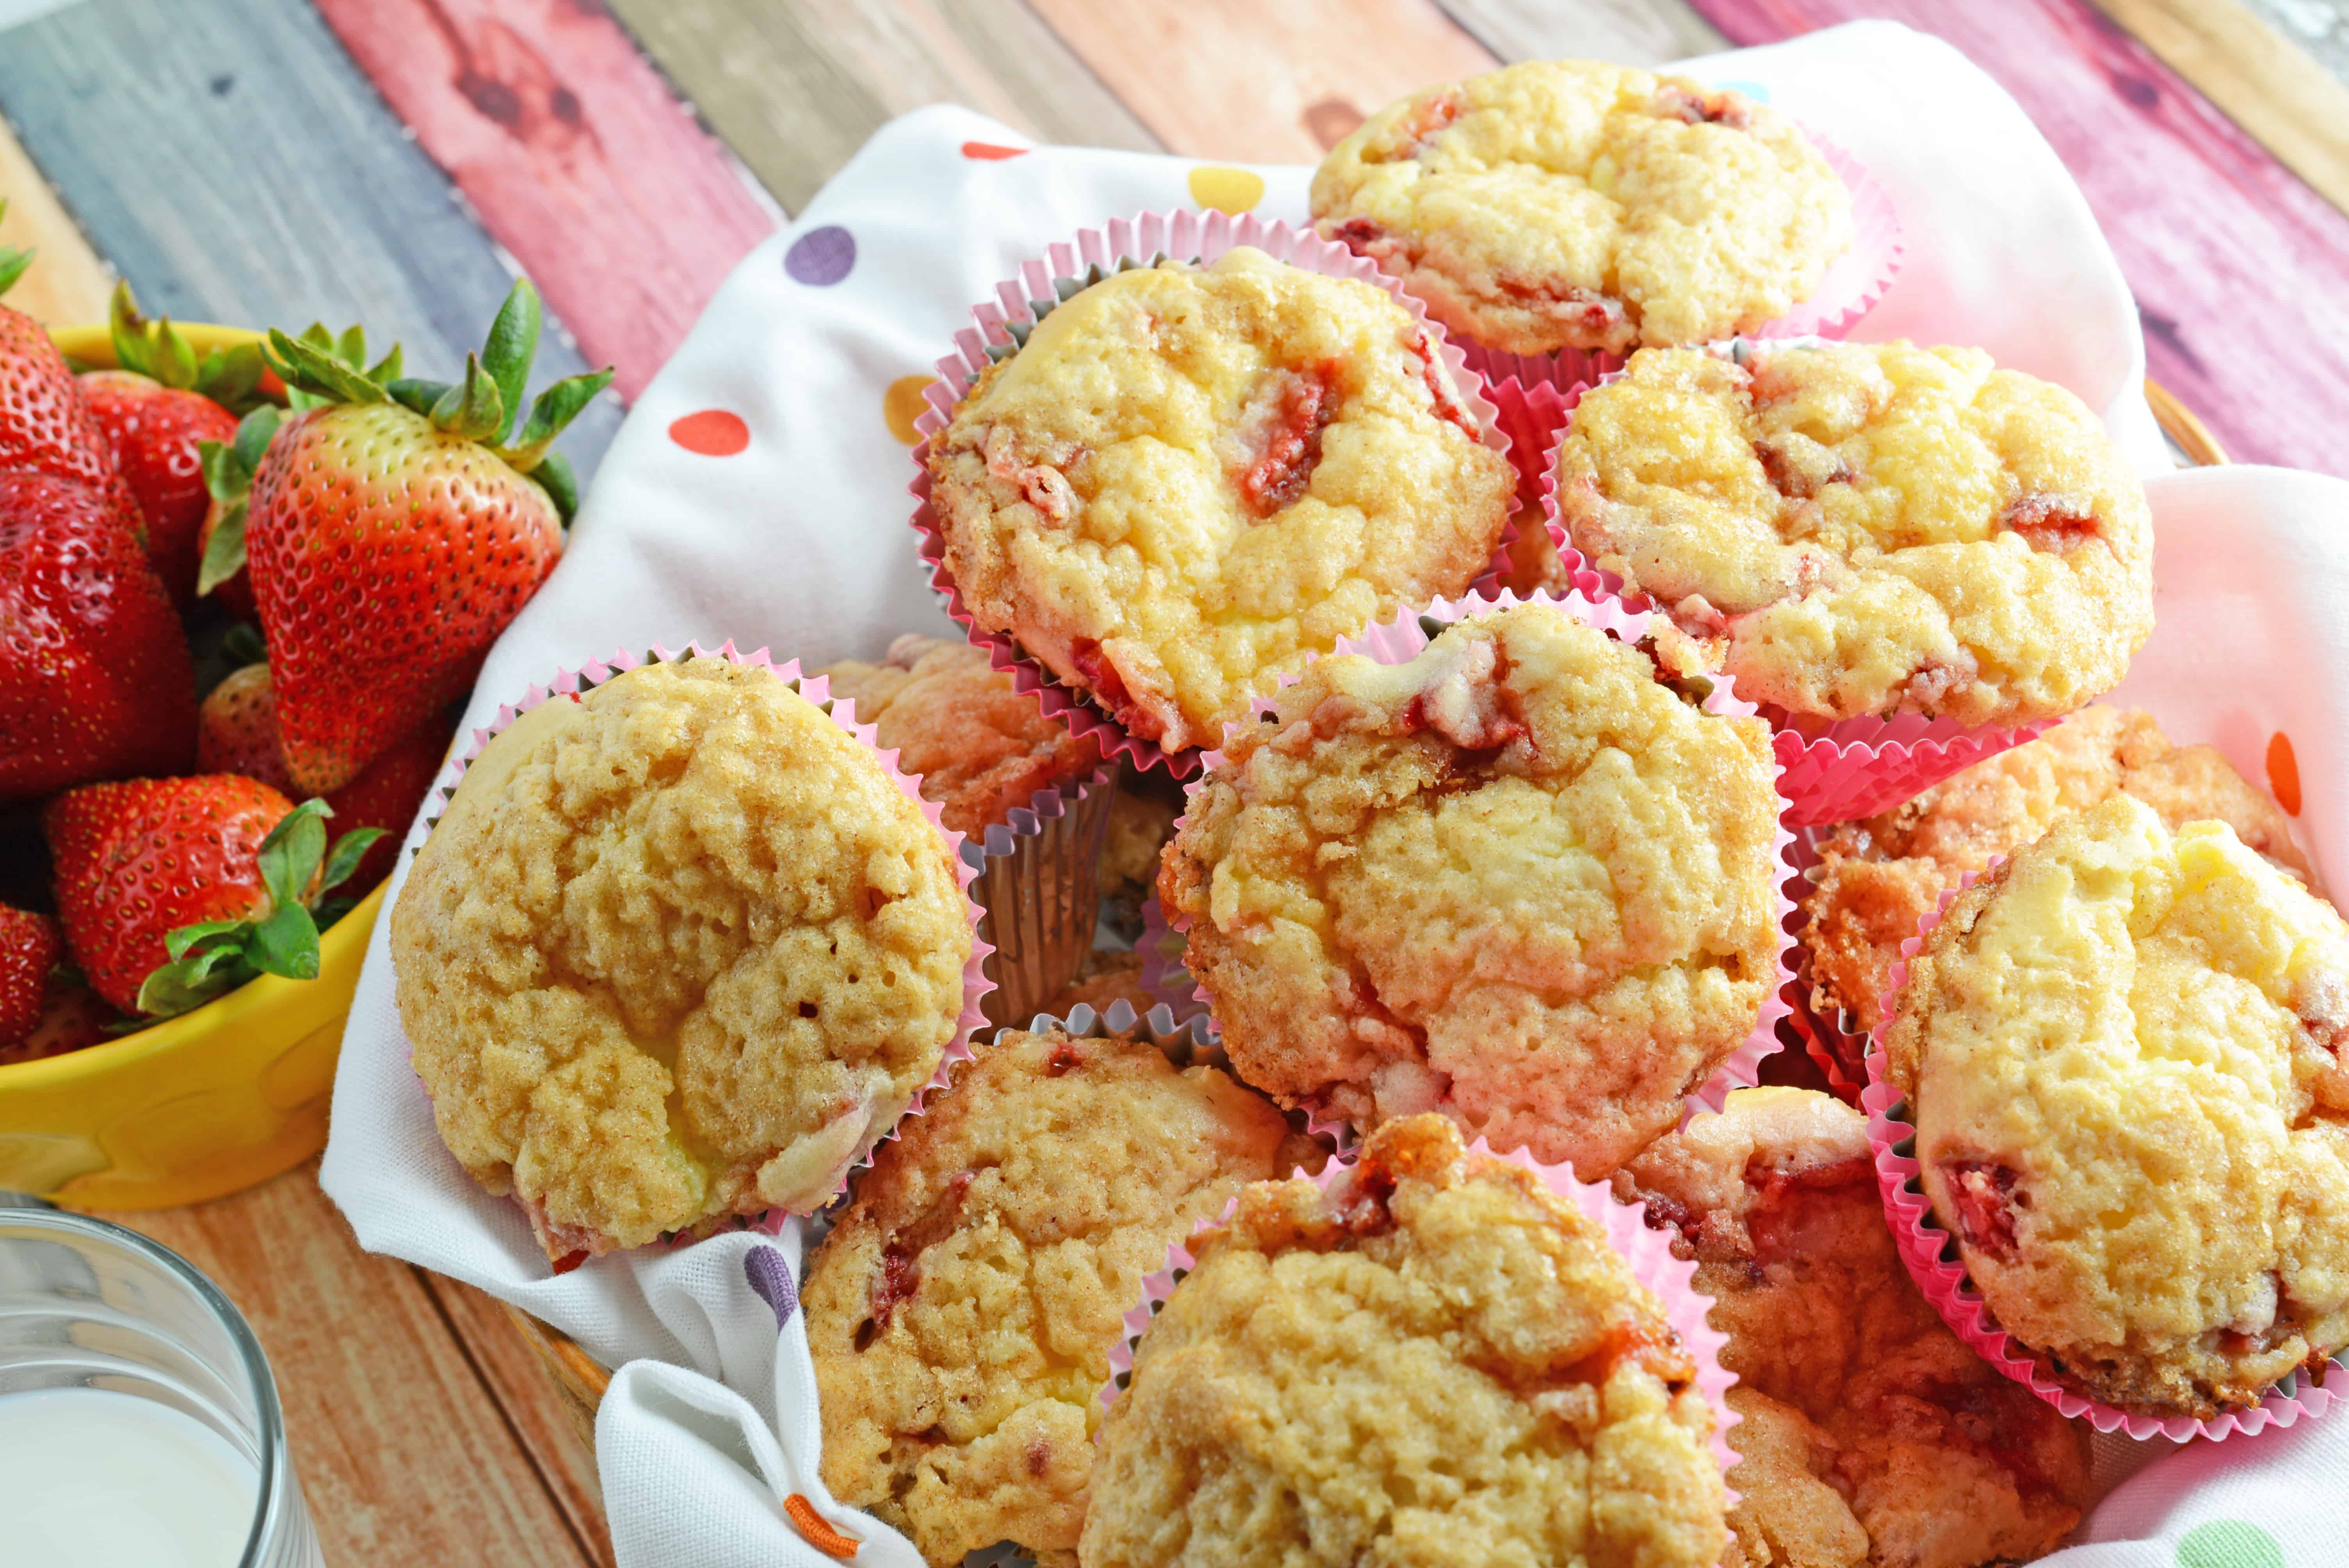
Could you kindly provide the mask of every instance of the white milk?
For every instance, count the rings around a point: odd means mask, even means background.
[[[80,1387],[0,1395],[0,1560],[13,1568],[237,1568],[252,1525],[258,1488],[257,1469],[217,1433],[178,1409],[133,1395]]]

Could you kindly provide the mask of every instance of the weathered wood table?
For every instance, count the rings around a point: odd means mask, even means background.
[[[2074,170],[2112,240],[2144,313],[2152,370],[2237,458],[2349,472],[2349,18],[2323,0],[0,0],[0,240],[42,250],[11,303],[53,323],[99,319],[115,273],[156,313],[255,325],[359,322],[408,344],[410,365],[453,366],[494,311],[515,263],[533,274],[571,341],[548,343],[550,369],[616,363],[616,398],[582,419],[569,443],[583,473],[730,265],[811,194],[887,117],[934,100],[962,101],[1040,139],[1239,160],[1309,161],[1377,105],[1419,85],[1533,55],[1588,55],[1646,63],[1878,15],[1943,35],[2010,88]],[[280,1375],[295,1458],[331,1563],[581,1565],[609,1560],[591,1457],[532,1346],[480,1292],[359,1250],[307,1168],[200,1209],[122,1216],[210,1272],[250,1315]]]

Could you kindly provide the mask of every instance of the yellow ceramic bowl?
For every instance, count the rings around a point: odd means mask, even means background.
[[[309,982],[265,975],[194,1011],[109,1042],[50,1058],[0,1068],[0,1187],[37,1193],[78,1208],[129,1210],[174,1206],[217,1197],[261,1181],[305,1160],[325,1145],[327,1102],[345,1020],[384,891],[379,887],[321,936],[321,975]],[[85,364],[112,365],[111,343],[103,325],[56,330],[52,335],[67,355]],[[257,339],[260,334],[231,327],[178,324],[197,353]]]

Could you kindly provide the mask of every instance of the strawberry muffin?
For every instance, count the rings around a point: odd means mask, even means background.
[[[948,1568],[970,1552],[1009,1539],[1048,1565],[1074,1565],[1111,1350],[1146,1274],[1198,1223],[1216,1218],[1246,1182],[1320,1167],[1323,1154],[1268,1102],[1211,1066],[1177,1067],[1150,1040],[1009,1031],[978,1050],[857,1181],[854,1200],[812,1258],[802,1299],[823,1428],[822,1473],[830,1491],[909,1534],[928,1563]]]
[[[1508,461],[1485,445],[1426,328],[1381,288],[1304,270],[1243,246],[1206,267],[1169,263],[1112,273],[1050,310],[1018,351],[989,367],[967,392],[926,459],[946,563],[980,631],[1008,634],[1061,682],[1085,694],[1131,735],[1171,751],[1210,746],[1278,676],[1403,603],[1461,593],[1493,560],[1516,481]]]
[[[1702,343],[1760,327],[1810,294],[1854,238],[1851,197],[1824,158],[1787,117],[1732,92],[1608,63],[1530,61],[1413,95],[1378,112],[1327,155],[1310,188],[1315,227],[1399,278],[1447,327],[1493,350],[1530,354]]]
[[[2065,820],[1956,899],[1912,963],[1889,1037],[1885,1075],[1908,1099],[1924,1191],[1996,1323],[2071,1387],[2133,1414],[2203,1418],[2250,1406],[2295,1368],[2315,1377],[2349,1340],[2349,931],[2332,907],[2241,843],[2224,823],[2195,822],[2173,833],[2149,805],[2122,795]]]
[[[1558,460],[1558,509],[1572,545],[1667,614],[1704,658],[1735,676],[1739,696],[1816,722],[1911,713],[1971,727],[2016,724],[2066,715],[2116,685],[2152,628],[2150,511],[2127,460],[2077,397],[1963,348],[1920,349],[1905,343],[1806,346],[1740,344],[1728,357],[1694,349],[1640,352],[1621,377],[1586,393],[1574,413]]]
[[[2085,1430],[1984,1362],[1944,1325],[1910,1279],[1886,1225],[1863,1114],[1829,1097],[1806,1088],[1764,1088],[1732,1092],[1721,1114],[1700,1115],[1643,1152],[1614,1178],[1619,1196],[1646,1202],[1649,1223],[1675,1233],[1675,1254],[1697,1261],[1694,1287],[1715,1300],[1708,1321],[1729,1336],[1720,1360],[1740,1380],[1726,1398],[1741,1420],[1728,1434],[1741,1459],[1727,1479],[1739,1498],[1729,1517],[1736,1541],[1723,1568],[1981,1568],[2033,1558],[2054,1549],[2077,1522],[2089,1493]]]
[[[1847,1015],[1847,1028],[1862,1036],[1878,1023],[1889,965],[1943,893],[1994,860],[2036,840],[2061,818],[2124,793],[2149,805],[2172,830],[2199,820],[2224,820],[2241,841],[2304,883],[2313,881],[2308,863],[2292,840],[2288,820],[2269,796],[2242,779],[2214,748],[2172,746],[2149,715],[2140,710],[2092,704],[2042,738],[1980,762],[1878,817],[1836,826],[1816,841],[1819,861],[1797,901],[1805,917],[1798,934],[1808,979],[1807,1004],[1823,1019]]]
[[[1714,1416],[1695,1383],[1698,1367],[1655,1298],[1609,1245],[1602,1229],[1520,1166],[1466,1151],[1448,1121],[1423,1115],[1381,1128],[1328,1190],[1302,1178],[1247,1187],[1231,1221],[1189,1244],[1196,1258],[1139,1341],[1130,1383],[1106,1419],[1081,1551],[1086,1568],[1154,1568],[1175,1564],[1638,1564],[1641,1568],[1713,1568],[1727,1543],[1723,1475],[1710,1443]]]
[[[1757,717],[1705,713],[1648,655],[1539,601],[1458,621],[1402,665],[1350,655],[1320,658],[1278,696],[1277,713],[1233,737],[1221,765],[1197,785],[1161,877],[1166,911],[1189,922],[1185,965],[1204,985],[1237,1071],[1287,1104],[1329,1110],[1363,1128],[1413,1112],[1440,1109],[1470,1132],[1596,1179],[1675,1123],[1682,1099],[1747,1038],[1777,980],[1774,848],[1780,805],[1767,727]]]
[[[1019,694],[1009,673],[992,669],[987,651],[967,644],[909,633],[895,639],[880,665],[844,660],[818,672],[827,677],[832,696],[852,700],[856,722],[874,724],[878,748],[898,752],[897,766],[919,777],[923,797],[941,805],[944,826],[977,839],[1047,789],[1073,789],[1101,763],[1097,746],[1044,714],[1034,693]]]
[[[872,752],[771,671],[700,656],[632,669],[573,699],[555,696],[516,718],[473,759],[419,853],[390,915],[398,1009],[443,1141],[484,1188],[521,1202],[558,1271],[600,1253],[773,1209],[809,1212],[832,1197],[847,1168],[891,1129],[957,1034],[973,938],[948,844]]]

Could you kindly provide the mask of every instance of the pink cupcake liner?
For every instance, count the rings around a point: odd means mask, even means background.
[[[1513,376],[1487,385],[1486,391],[1496,408],[1501,428],[1510,437],[1512,459],[1520,474],[1516,510],[1519,520],[1539,519],[1560,564],[1556,583],[1527,584],[1514,573],[1503,583],[1526,593],[1537,587],[1575,591],[1594,601],[1607,594],[1601,574],[1568,543],[1556,499],[1558,452],[1573,411],[1586,387],[1578,381],[1562,389],[1546,379],[1526,382]]]
[[[830,698],[828,678],[803,673],[797,659],[777,666],[765,648],[741,653],[731,640],[712,651],[695,639],[675,652],[657,643],[643,653],[624,649],[606,658],[560,670],[546,686],[533,685],[518,701],[502,705],[488,725],[474,729],[467,745],[447,765],[429,799],[433,804],[427,829],[436,825],[467,769],[497,734],[542,703],[563,696],[574,700],[626,671],[652,663],[678,663],[695,656],[717,656],[739,667],[765,669],[823,713],[833,725],[871,750],[901,794],[915,803],[947,846],[973,934],[973,950],[963,970],[963,1007],[932,1078],[916,1090],[887,1132],[841,1167],[826,1203],[844,1193],[853,1171],[870,1161],[871,1148],[893,1136],[905,1117],[920,1114],[925,1098],[947,1083],[953,1062],[970,1058],[973,1032],[987,1026],[982,1002],[995,984],[984,972],[992,949],[979,933],[985,913],[968,892],[978,872],[963,853],[965,835],[944,827],[940,808],[921,797],[918,778],[896,767],[897,751],[878,748],[874,726],[857,724],[852,700]],[[716,1216],[689,1231],[671,1233],[667,1244],[683,1245],[728,1230],[758,1229],[772,1233],[802,1210],[775,1209],[757,1215]]]
[[[1773,741],[1782,767],[1780,788],[1792,805],[1791,824],[1800,827],[1830,824],[1878,814],[1977,762],[2039,737],[2054,720],[1971,727],[1945,718],[1929,719],[1920,715],[1864,716],[1833,721],[1764,704],[1760,709],[1776,731]],[[1557,468],[1565,430],[1549,449],[1550,473],[1541,493],[1547,524],[1551,528],[1564,570],[1578,582],[1583,572],[1595,574],[1604,592],[1642,610],[1654,608],[1646,595],[1628,591],[1621,576],[1600,567],[1572,545],[1557,500]],[[1826,341],[1814,334],[1765,345],[1749,336],[1702,346],[1702,352],[1743,365],[1757,347],[1818,346]],[[1591,388],[1619,379],[1619,368],[1597,377]]]
[[[1185,965],[1187,918],[1172,923],[1154,892],[1144,901],[1143,914],[1143,930],[1134,947],[1143,958],[1140,985],[1157,1005],[1167,1007],[1174,1017],[1185,1019],[1207,1015],[1208,1007],[1206,993]],[[1179,832],[1184,819],[1177,819],[1176,829]]]
[[[1025,652],[1009,634],[978,627],[947,564],[940,522],[933,507],[927,461],[933,440],[947,428],[955,405],[987,366],[1017,352],[1035,325],[1053,308],[1102,276],[1164,258],[1207,264],[1235,247],[1252,246],[1285,262],[1328,276],[1369,282],[1385,290],[1411,314],[1444,369],[1464,410],[1477,422],[1485,446],[1506,459],[1510,449],[1479,377],[1468,370],[1462,351],[1397,282],[1342,246],[1281,222],[1188,210],[1115,220],[1103,228],[1089,228],[1022,265],[1018,275],[997,285],[997,297],[972,309],[977,325],[956,334],[956,351],[936,362],[939,377],[924,390],[927,407],[915,423],[923,439],[913,454],[915,475],[908,487],[916,502],[912,521],[933,586],[972,644],[988,649],[993,667],[1012,672],[1018,690],[1038,691],[1045,712],[1060,717],[1077,733],[1092,735],[1105,758],[1128,757],[1140,768],[1161,767],[1180,779],[1195,773],[1200,764],[1196,750],[1171,753],[1132,735]],[[1505,526],[1493,560],[1473,587],[1496,583],[1507,573],[1515,521]]]
[[[1651,614],[1614,599],[1543,593],[1522,596],[1506,590],[1495,594],[1477,593],[1402,611],[1393,618],[1339,642],[1332,653],[1360,655],[1387,665],[1407,663],[1433,641],[1426,622],[1443,624],[1525,603],[1547,603],[1627,644],[1636,643],[1647,631]],[[1698,1109],[1719,1110],[1730,1091],[1758,1083],[1761,1061],[1785,1047],[1777,1026],[1793,1012],[1794,977],[1790,964],[1797,913],[1789,895],[1797,870],[1795,860],[1796,836],[1784,803],[1771,855],[1782,871],[1775,882],[1775,923],[1779,933],[1774,980],[1749,1036],[1686,1100],[1682,1122]],[[1154,907],[1145,916],[1143,985],[1153,996],[1181,1014],[1186,1005],[1212,1011],[1212,996],[1184,965],[1180,939],[1187,936],[1189,919]],[[1754,717],[1758,709],[1735,696],[1732,678],[1717,675],[1701,706],[1707,714]],[[1276,708],[1277,694],[1252,700],[1249,725]],[[1220,748],[1204,758],[1211,769],[1224,760]],[[1299,675],[1285,674],[1278,687],[1295,684]],[[1175,824],[1179,833],[1188,813]]]
[[[1659,1299],[1667,1319],[1698,1365],[1697,1383],[1714,1416],[1712,1448],[1724,1475],[1739,1462],[1727,1433],[1742,1418],[1726,1402],[1726,1394],[1738,1379],[1721,1366],[1720,1356],[1728,1339],[1708,1321],[1714,1300],[1694,1285],[1695,1261],[1677,1258],[1672,1251],[1673,1230],[1648,1224],[1645,1202],[1618,1201],[1606,1181],[1581,1182],[1566,1165],[1545,1165],[1523,1151],[1497,1152],[1481,1137],[1467,1145],[1470,1155],[1490,1157],[1531,1171],[1547,1189],[1602,1227],[1610,1248],[1625,1260],[1633,1276]],[[1123,1315],[1124,1333],[1111,1353],[1112,1374],[1096,1397],[1105,1410],[1130,1385],[1136,1350],[1153,1320],[1197,1261],[1188,1242],[1169,1245],[1163,1267],[1145,1276],[1141,1299]],[[1329,1195],[1357,1166],[1351,1151],[1330,1161],[1319,1175],[1295,1171]],[[1229,1222],[1238,1208],[1236,1195],[1215,1222],[1195,1225],[1190,1242]],[[1739,1495],[1733,1487],[1727,1495],[1733,1509]]]
[[[1841,1008],[1826,1016],[1812,1006],[1815,983],[1810,949],[1800,938],[1805,915],[1798,907],[1791,917],[1790,928],[1796,940],[1791,953],[1793,975],[1787,1024],[1809,1059],[1820,1069],[1832,1094],[1857,1108],[1865,1084],[1865,1059],[1870,1033],[1856,1016]],[[1809,873],[1819,861],[1810,831],[1797,833],[1793,853],[1795,868],[1785,889],[1790,903],[1807,890]]]
[[[1070,983],[1092,948],[1100,899],[1098,864],[1114,794],[1114,769],[1104,764],[1085,778],[1041,790],[975,839],[963,838],[958,857],[976,873],[970,891],[987,914],[980,934],[994,950],[988,966],[995,987],[982,1000],[988,1025],[999,1026],[1028,1016]]]
[[[1773,338],[1808,336],[1842,339],[1889,289],[1905,258],[1904,232],[1888,191],[1856,157],[1827,139],[1805,131],[1852,196],[1854,235],[1852,245],[1826,267],[1817,289],[1786,314],[1743,335]],[[1592,384],[1628,363],[1627,354],[1566,349],[1553,355],[1519,355],[1487,349],[1463,335],[1461,339],[1468,365],[1492,385],[1514,377],[1528,387],[1546,382],[1562,390],[1578,384]]]
[[[2085,1397],[2061,1380],[2046,1359],[2001,1328],[1969,1276],[1953,1236],[1941,1226],[1921,1188],[1921,1167],[1914,1153],[1915,1130],[1905,1095],[1887,1078],[1886,1033],[1897,1013],[1899,995],[1907,983],[1909,965],[1960,893],[1996,870],[2002,855],[1941,894],[1934,910],[1920,919],[1918,934],[1904,941],[1890,974],[1880,1022],[1866,1057],[1868,1082],[1861,1098],[1885,1209],[1901,1257],[1916,1284],[1949,1327],[1994,1367],[2071,1418],[2085,1418],[2098,1433],[2119,1431],[2138,1441],[2159,1436],[2181,1443],[2199,1436],[2214,1441],[2323,1416],[2336,1397],[2296,1372],[2273,1387],[2257,1407],[2202,1419],[2185,1417],[2158,1418],[2132,1412]]]

